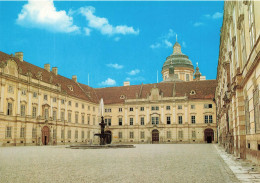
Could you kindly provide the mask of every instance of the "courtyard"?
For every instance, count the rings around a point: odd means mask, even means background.
[[[213,144],[141,144],[137,144],[136,148],[114,149],[70,149],[65,146],[7,147],[0,148],[0,182],[85,182],[222,182],[240,182],[220,155],[217,145]]]

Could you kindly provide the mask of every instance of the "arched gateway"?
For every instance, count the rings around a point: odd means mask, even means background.
[[[106,144],[111,144],[112,140],[112,135],[111,131],[106,131],[105,133],[109,134],[111,135],[107,135],[105,140],[106,142]]]
[[[50,130],[48,126],[44,126],[42,129],[42,144],[44,145],[48,145],[50,137]]]
[[[214,133],[213,129],[207,128],[209,129],[205,129],[204,134],[204,140],[208,143],[212,143],[213,140],[214,142]]]
[[[152,132],[152,143],[159,143],[159,131],[156,129],[155,128]]]

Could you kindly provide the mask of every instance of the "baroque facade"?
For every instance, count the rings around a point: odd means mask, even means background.
[[[163,79],[161,83],[102,88],[93,88],[77,82],[77,77],[73,75],[72,79],[66,78],[58,74],[58,68],[54,67],[51,70],[50,64],[46,64],[41,68],[24,61],[22,52],[18,52],[13,55],[9,55],[0,51],[0,64],[1,68],[0,77],[1,90],[0,103],[0,146],[17,145],[50,145],[76,143],[98,143],[98,139],[94,134],[99,132],[100,129],[99,102],[102,97],[105,105],[104,117],[107,124],[106,131],[112,135],[107,140],[108,143],[205,143],[217,142],[216,110],[216,106],[214,102],[215,91],[217,83],[216,80],[200,80],[201,74],[197,66],[195,75],[192,63],[187,56],[182,53],[180,45],[176,42],[174,46],[174,52],[168,57],[162,69]],[[193,82],[193,75],[195,78]]]
[[[219,136],[219,143],[224,146],[227,152],[232,153],[239,157],[259,163],[260,161],[260,142],[259,97],[260,75],[260,66],[259,62],[260,58],[260,2],[258,1],[226,1],[224,5],[224,11],[223,24],[221,30],[220,46],[217,76],[217,80],[218,84],[216,90],[217,117]]]

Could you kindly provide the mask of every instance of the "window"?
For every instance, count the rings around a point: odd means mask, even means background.
[[[159,117],[152,117],[152,124],[155,125],[159,124]]]
[[[90,116],[88,115],[87,121],[88,119],[88,126],[90,123]]]
[[[122,139],[122,132],[118,132],[118,138],[121,139]]]
[[[195,109],[195,105],[191,105],[191,109]]]
[[[93,125],[95,125],[95,117],[93,117]]]
[[[45,93],[44,98],[44,100],[48,100],[48,97]]]
[[[171,138],[171,131],[167,131],[167,137],[168,139]]]
[[[192,138],[196,138],[196,131],[192,131]]]
[[[128,110],[133,111],[133,107],[129,107],[131,108]]]
[[[81,120],[82,118],[82,124],[84,124],[84,116],[83,114]]]
[[[21,95],[24,95],[25,96],[27,92],[26,89],[22,89],[21,91]]]
[[[166,110],[170,110],[170,106],[166,106]]]
[[[141,131],[140,134],[141,139],[144,139],[145,137],[145,132],[143,131]]]
[[[130,118],[130,125],[133,125],[133,118]]]
[[[181,139],[183,138],[183,131],[178,131],[178,138]]]
[[[78,123],[78,114],[76,112],[75,117],[75,123]]]
[[[212,104],[204,104],[204,108],[212,108]]]
[[[190,81],[189,74],[186,74],[186,81]]]
[[[21,127],[20,130],[20,138],[24,138],[25,136],[25,127]]]
[[[71,122],[71,113],[69,111],[68,116],[68,122]]]
[[[11,138],[12,136],[11,137],[12,131],[12,127],[6,127],[6,138]]]
[[[119,112],[122,112],[122,108],[119,108]]]
[[[32,128],[32,138],[36,138],[36,128]]]
[[[134,137],[134,132],[130,132],[130,139],[133,139]]]
[[[122,118],[119,118],[119,123],[118,121],[119,126],[122,126]]]
[[[44,118],[46,121],[49,117],[49,113],[48,109],[45,109],[44,112]]]
[[[54,96],[53,101],[55,104],[57,100]]]
[[[13,86],[9,85],[8,88],[8,93],[14,93],[14,89]]]
[[[159,106],[152,106],[151,110],[159,110]]]
[[[169,116],[167,116],[167,124],[171,124],[171,117]]]
[[[37,98],[37,92],[33,92],[33,98]]]
[[[63,99],[61,99],[61,104],[64,104],[65,102],[65,100]]]
[[[140,124],[143,125],[144,125],[144,117],[141,117],[140,120],[141,121]]]
[[[182,109],[182,105],[178,105],[178,109]]]
[[[55,111],[53,111],[53,120],[56,120],[57,118],[57,112]]]
[[[71,106],[71,101],[68,101],[68,105]]]
[[[90,131],[88,131],[88,135],[87,133],[88,136],[88,140],[90,137]]]
[[[90,106],[88,106],[88,110],[90,111]]]
[[[212,115],[205,115],[204,118],[205,123],[213,123],[213,120]]]
[[[67,136],[69,140],[71,137],[71,130],[68,130],[68,133]]]
[[[85,106],[83,105],[85,104],[82,104],[82,108],[83,110]]]
[[[8,103],[7,110],[7,115],[11,116],[12,114],[12,103]]]
[[[64,139],[64,129],[61,129],[61,139]]]
[[[191,116],[191,123],[193,124],[197,123],[196,122],[195,116]]]
[[[78,139],[78,130],[76,130],[75,133],[75,139]]]
[[[57,134],[56,136],[57,133],[57,130],[55,129],[53,129],[53,139],[56,139]]]
[[[109,126],[111,126],[111,118],[107,118],[106,120],[105,118],[105,123]]]
[[[78,107],[78,103],[75,103],[75,107]]]
[[[21,112],[21,116],[24,117],[25,117],[25,105],[21,105],[21,110],[20,108]]]
[[[84,131],[82,131],[81,134],[81,138],[84,139]]]
[[[179,124],[182,124],[183,123],[182,118],[182,116],[178,116],[178,120]]]
[[[144,111],[144,107],[140,107],[140,111]]]
[[[93,112],[95,112],[95,107],[93,105]]]
[[[36,107],[32,107],[32,118],[36,118],[37,108]]]
[[[111,112],[111,108],[107,108],[109,109],[105,109],[105,112]]]
[[[61,111],[61,121],[64,121],[65,114],[64,111]]]

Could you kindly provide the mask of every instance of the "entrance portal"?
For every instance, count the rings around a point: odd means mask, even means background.
[[[156,129],[155,128],[152,132],[152,143],[159,143],[159,131]]]
[[[107,135],[105,140],[106,142],[106,144],[111,144],[112,140],[112,135],[111,131],[107,131],[104,133],[110,134],[108,135]]]
[[[42,129],[42,144],[44,145],[48,145],[49,141],[50,133],[49,127],[48,126],[44,126]]]
[[[205,129],[204,134],[205,141],[208,143],[212,143],[213,140],[214,142],[214,131],[211,129]]]

